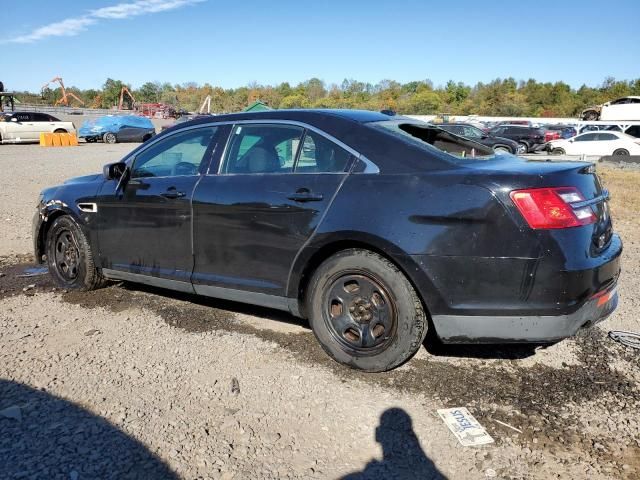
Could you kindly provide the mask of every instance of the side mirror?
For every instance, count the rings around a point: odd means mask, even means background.
[[[103,175],[106,180],[120,180],[125,173],[127,168],[126,163],[122,162],[116,162],[118,163],[113,163],[105,165],[103,169]]]

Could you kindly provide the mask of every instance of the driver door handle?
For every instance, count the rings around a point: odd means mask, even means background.
[[[184,197],[186,194],[183,192],[177,191],[174,187],[170,188],[165,192],[161,194],[161,196],[167,199],[175,199]]]
[[[302,202],[323,201],[323,195],[314,193],[308,189],[304,188],[300,188],[294,193],[288,195],[287,198],[294,201],[298,202]]]

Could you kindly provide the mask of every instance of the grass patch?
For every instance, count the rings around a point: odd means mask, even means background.
[[[640,170],[624,169],[612,167],[605,167],[598,165],[598,174],[602,182],[604,187],[609,189],[611,197],[610,206],[614,220],[629,221],[637,220],[637,215],[640,210]]]

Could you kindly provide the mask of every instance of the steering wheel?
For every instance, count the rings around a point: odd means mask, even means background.
[[[197,166],[191,163],[187,162],[180,162],[173,166],[172,172],[172,176],[183,176],[196,175],[198,171]]]

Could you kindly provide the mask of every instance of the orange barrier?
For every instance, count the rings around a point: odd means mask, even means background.
[[[40,133],[40,145],[47,147],[59,147],[74,146],[78,146],[78,140],[76,134],[62,133]]]

